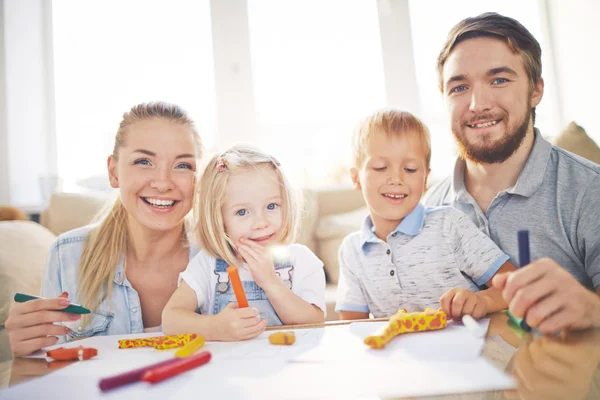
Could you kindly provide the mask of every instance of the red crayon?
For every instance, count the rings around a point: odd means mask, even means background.
[[[130,371],[109,377],[102,379],[99,383],[99,387],[103,392],[128,384],[139,381],[145,373],[152,369],[160,367],[171,364],[179,360],[178,358],[173,358],[157,363],[153,364]]]
[[[151,369],[144,374],[141,379],[143,381],[153,383],[157,383],[174,376],[200,366],[209,362],[211,358],[211,352],[205,351],[195,355],[185,358],[178,358],[176,362],[168,365],[160,366]]]

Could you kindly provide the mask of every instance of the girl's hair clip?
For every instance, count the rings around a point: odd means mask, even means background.
[[[226,165],[223,158],[219,158],[216,163],[216,165],[218,172],[222,172],[226,169]]]

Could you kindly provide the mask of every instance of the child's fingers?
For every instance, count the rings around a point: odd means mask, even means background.
[[[458,320],[465,314],[463,310],[466,304],[469,299],[470,292],[466,291],[458,291],[452,300],[451,309],[451,315],[454,320]]]
[[[251,240],[243,238],[239,241],[247,246],[247,247],[254,255],[257,260],[267,259],[271,259],[269,248],[261,245]]]
[[[245,238],[240,238],[240,242],[257,251],[262,251],[264,248],[264,246],[262,246],[252,240]]]
[[[259,310],[253,307],[246,307],[244,308],[240,308],[236,309],[237,317],[242,319],[255,317],[259,315]]]
[[[451,308],[452,301],[457,291],[457,289],[451,289],[444,293],[440,299],[440,306],[441,310],[445,312],[448,316],[450,316]]]
[[[244,329],[252,328],[261,323],[262,320],[259,314],[256,316],[250,317],[242,319],[241,320],[241,327]]]
[[[246,340],[254,338],[259,335],[264,331],[265,331],[267,325],[267,321],[266,319],[262,319],[259,323],[253,326],[247,328],[243,331],[242,336],[242,340]]]
[[[463,305],[459,318],[462,318],[463,315],[473,315],[475,308],[478,303],[476,296],[472,295],[466,297],[466,299]]]
[[[241,244],[238,247],[238,251],[243,257],[246,262],[250,265],[254,264],[257,260],[256,255],[252,252],[248,246]]]
[[[261,260],[260,259],[260,253],[258,253],[256,249],[254,249],[249,246],[245,244],[241,244],[239,247],[240,251],[243,251],[243,255],[244,254],[250,257],[255,261]]]

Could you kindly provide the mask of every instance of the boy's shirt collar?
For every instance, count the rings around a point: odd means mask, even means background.
[[[416,207],[401,221],[394,231],[389,234],[388,238],[397,236],[397,234],[402,234],[410,236],[415,236],[419,234],[424,226],[425,214],[425,207],[419,202]],[[378,243],[382,241],[375,235],[374,226],[370,215],[365,218],[361,229],[360,242],[363,253],[366,253],[367,244]]]

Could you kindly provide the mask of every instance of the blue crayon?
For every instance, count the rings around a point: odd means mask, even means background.
[[[529,231],[527,230],[518,231],[518,237],[519,259],[520,268],[524,267],[530,263]],[[525,331],[530,332],[531,328],[524,319],[518,318],[513,315],[508,309],[507,314],[513,323]]]

